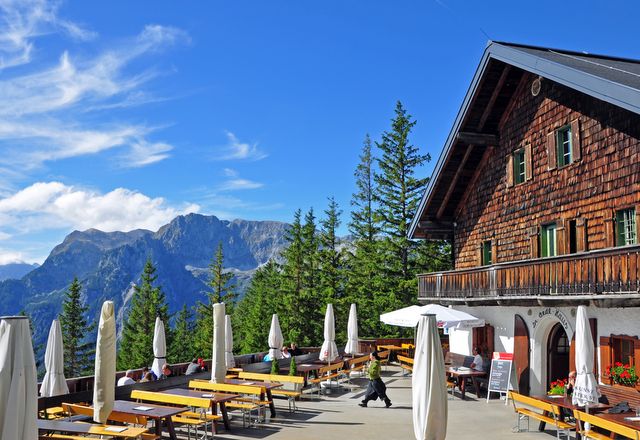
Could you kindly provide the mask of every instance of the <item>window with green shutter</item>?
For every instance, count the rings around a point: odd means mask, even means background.
[[[541,229],[540,242],[540,247],[541,257],[549,257],[557,255],[557,247],[556,230],[557,228],[556,223],[551,223],[553,224],[543,225]]]
[[[556,151],[557,165],[558,167],[562,167],[568,165],[573,162],[572,155],[572,138],[571,125],[566,126],[562,127],[556,131],[556,145],[557,153]]]
[[[514,151],[513,161],[514,171],[513,169],[514,183],[516,184],[520,184],[525,182],[526,178],[526,161],[525,148]]]
[[[482,243],[482,265],[491,265],[493,260],[492,249],[492,242],[490,241],[486,241]]]
[[[636,224],[636,215],[635,208],[621,210],[616,212],[616,246],[632,245],[637,243]]]

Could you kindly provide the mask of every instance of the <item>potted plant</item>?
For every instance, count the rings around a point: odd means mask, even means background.
[[[551,382],[550,387],[550,389],[548,393],[550,395],[564,395],[565,393],[565,388],[567,381],[563,379],[558,379],[555,381]]]
[[[639,378],[637,375],[634,367],[627,364],[622,364],[621,362],[617,362],[613,365],[609,366],[606,370],[613,383],[616,384],[631,387],[635,387],[638,382]]]

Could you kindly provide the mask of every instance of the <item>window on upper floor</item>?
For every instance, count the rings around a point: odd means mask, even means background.
[[[532,147],[530,142],[527,140],[520,145],[522,146],[507,156],[506,181],[507,187],[524,183],[532,179]]]
[[[526,159],[525,148],[520,149],[515,151],[513,157],[513,168],[514,184],[520,184],[525,182],[527,173],[526,166]]]
[[[481,254],[482,258],[481,259],[481,264],[484,265],[491,265],[493,261],[493,254],[492,243],[489,239],[489,241],[484,241],[482,244]]]
[[[573,162],[572,145],[572,131],[570,125],[567,125],[556,130],[556,150],[557,166],[562,167],[568,165]]]
[[[622,246],[636,244],[637,242],[636,215],[635,207],[616,211],[615,221],[616,225],[616,246]]]
[[[541,227],[540,240],[540,249],[541,257],[549,257],[557,255],[557,226],[555,222],[551,224],[544,225]]]

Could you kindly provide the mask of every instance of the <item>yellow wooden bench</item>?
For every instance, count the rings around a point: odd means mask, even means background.
[[[347,368],[341,372],[346,376],[348,382],[350,382],[351,373],[356,372],[363,372],[366,368],[367,363],[369,360],[369,355],[366,355],[346,360]]]
[[[295,390],[272,389],[271,392],[272,396],[282,396],[287,398],[289,406],[289,412],[294,412],[297,410],[296,399],[300,398],[302,394],[301,390],[304,383],[304,377],[300,376],[282,375],[278,375],[248,372],[243,371],[239,373],[239,379],[254,380],[258,380],[268,382],[287,384],[293,384]]]
[[[640,431],[634,429],[600,417],[577,410],[574,410],[574,416],[578,425],[578,431],[583,439],[608,440],[613,436],[592,431],[592,430],[587,431],[583,428],[585,423],[589,423],[591,428],[596,427],[608,431],[612,434],[616,434],[629,439],[638,440],[640,439]]]
[[[528,425],[531,418],[550,424],[556,428],[556,435],[559,440],[560,435],[565,435],[569,440],[569,432],[574,426],[562,421],[559,407],[555,405],[527,396],[522,395],[516,392],[510,391],[509,396],[512,400],[517,420],[517,428],[520,433],[520,421],[526,417]],[[529,430],[529,425],[526,429]]]
[[[108,420],[123,423],[134,425],[145,428],[147,428],[148,422],[148,418],[144,416],[117,412],[113,412],[108,416]],[[62,403],[62,407],[63,411],[71,416],[78,415],[93,417],[94,413],[93,407],[78,404],[66,403]],[[153,433],[143,433],[140,439],[147,440],[158,440],[160,437]]]
[[[414,359],[402,355],[398,355],[397,358],[401,368],[403,369],[403,374],[405,374],[408,372],[412,372],[413,370]]]
[[[221,419],[222,415],[213,414],[213,404],[212,400],[207,398],[183,396],[138,390],[133,390],[131,394],[131,398],[139,402],[147,402],[177,406],[186,406],[192,409],[171,417],[173,422],[187,427],[189,438],[192,426],[195,429],[197,438],[199,427],[203,425],[205,436],[207,432],[207,424],[211,423],[211,437],[216,431],[215,422]]]
[[[318,396],[321,391],[321,383],[325,381],[331,381],[332,379],[336,379],[336,383],[341,374],[344,364],[345,363],[341,361],[336,363],[327,365],[322,367],[318,370],[318,377],[310,380],[313,385],[317,386]]]
[[[207,381],[191,380],[188,386],[192,389],[212,391],[216,392],[237,394],[243,396],[225,403],[227,409],[236,410],[240,410],[243,416],[243,427],[252,425],[251,413],[256,410],[258,420],[264,420],[265,416],[265,408],[271,404],[271,401],[266,400],[266,389],[263,387],[247,385],[240,385],[221,383],[214,383]]]

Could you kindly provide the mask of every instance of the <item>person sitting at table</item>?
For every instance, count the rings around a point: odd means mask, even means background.
[[[162,367],[160,379],[165,379],[171,377],[173,377],[173,374],[168,364],[164,363]]]
[[[124,376],[119,379],[117,383],[117,386],[121,386],[134,384],[137,382],[133,379],[134,375],[134,374],[133,370],[127,370]]]
[[[140,381],[140,383],[150,382],[155,380],[153,373],[151,371],[147,371],[143,376]]]
[[[195,357],[188,366],[185,375],[190,375],[198,373],[202,371],[197,359]]]
[[[272,361],[272,357],[270,353],[269,352],[265,354],[262,360],[264,362]]]
[[[297,347],[296,343],[295,342],[291,342],[289,350],[288,350],[291,356],[295,356],[302,355],[303,353],[301,349]]]
[[[473,361],[470,366],[473,370],[482,372],[484,371],[483,362],[484,362],[482,356],[480,355],[480,351],[478,347],[477,346],[473,348],[473,353],[474,357]]]
[[[206,371],[208,370],[207,366],[205,362],[202,358],[198,358],[197,362],[200,367],[200,371]]]
[[[576,377],[577,375],[576,371],[571,371],[568,376],[567,382],[565,385],[565,393],[567,396],[571,396],[575,386]]]
[[[281,351],[282,353],[283,358],[290,358],[291,356],[291,355],[288,350],[288,347],[284,346],[283,346]]]

